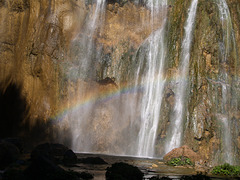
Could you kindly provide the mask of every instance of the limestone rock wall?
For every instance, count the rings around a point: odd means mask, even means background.
[[[198,152],[201,156],[207,160],[211,160],[213,164],[216,163],[223,163],[226,159],[224,152],[230,151],[225,146],[226,141],[230,142],[232,148],[230,153],[234,157],[239,156],[239,141],[239,132],[238,130],[239,124],[239,58],[238,54],[239,50],[239,22],[239,3],[232,1],[228,1],[231,16],[236,39],[235,50],[233,41],[229,38],[231,49],[226,62],[222,61],[221,42],[223,38],[223,30],[220,18],[218,6],[215,1],[211,1],[199,0],[192,45],[189,73],[188,99],[186,109],[186,118],[184,118],[184,137],[182,143],[190,146],[194,151]],[[183,26],[186,18],[186,10],[189,5],[186,1],[172,1],[172,7],[169,13],[168,40],[168,61],[167,76],[169,81],[166,87],[164,106],[161,113],[162,117],[160,120],[158,142],[157,149],[160,155],[163,151],[163,147],[168,127],[170,123],[169,121],[174,103],[175,88],[174,76],[176,78],[176,70],[179,65],[179,61],[181,50],[181,45],[184,34]],[[228,102],[224,103],[223,94],[223,88],[221,83],[227,83],[230,92],[227,95]],[[224,115],[229,125],[229,130],[224,129],[223,125],[220,119],[224,118]],[[228,76],[227,80],[223,81],[223,72],[227,72]],[[231,133],[231,138],[226,140],[226,131]],[[228,112],[223,113],[223,109],[228,109]]]
[[[86,12],[85,4],[81,0],[77,1],[68,1],[62,0],[58,1],[38,0],[1,0],[0,5],[0,74],[1,92],[4,94],[8,86],[13,84],[19,87],[20,95],[26,100],[28,111],[24,118],[30,126],[34,125],[37,120],[45,121],[56,113],[59,107],[59,99],[62,89],[61,79],[62,75],[60,65],[66,56],[69,44],[74,37],[79,33],[79,29],[81,28],[85,18]]]
[[[143,4],[130,1],[107,1],[103,24],[96,30],[96,34],[93,39],[95,44],[93,52],[99,52],[95,57],[89,70],[93,75],[87,79],[79,79],[71,69],[78,68],[78,52],[82,50],[79,44],[83,30],[92,7],[91,3],[83,0],[0,0],[0,94],[4,98],[10,87],[14,87],[25,103],[25,112],[20,120],[20,124],[25,123],[33,127],[39,121],[46,122],[64,110],[82,96],[78,94],[79,89],[86,88],[90,95],[100,93],[102,87],[95,84],[108,77],[113,77],[119,88],[127,83],[131,84],[137,50],[150,34],[160,27],[162,23],[161,14],[159,14],[159,20],[151,26],[149,24],[151,16],[148,8]],[[222,126],[218,119],[221,113],[223,99],[218,77],[223,69],[227,70],[229,77],[230,92],[228,96],[228,120],[231,125],[232,136],[234,147],[232,151],[235,155],[239,156],[240,140],[239,134],[240,86],[239,80],[240,72],[239,63],[240,41],[240,4],[238,0],[227,0],[229,8],[236,40],[236,53],[230,52],[228,63],[221,63],[221,53],[219,47],[219,39],[222,39],[222,29],[219,18],[218,8],[214,0],[199,0],[197,15],[193,39],[189,72],[188,103],[186,107],[186,113],[183,142],[207,160],[213,160],[216,155],[222,160],[223,156],[220,151],[224,136]],[[166,77],[168,82],[165,88],[165,96],[162,109],[155,152],[157,156],[163,156],[163,148],[173,106],[175,92],[173,79],[177,76],[177,69],[180,63],[181,44],[184,36],[184,26],[190,1],[180,0],[169,0],[169,5],[166,9],[168,13],[167,33],[167,45],[168,49],[166,69]],[[11,112],[11,103],[6,110]],[[99,120],[101,112],[97,112]],[[115,86],[110,88],[116,90]],[[8,102],[7,98],[4,102]]]

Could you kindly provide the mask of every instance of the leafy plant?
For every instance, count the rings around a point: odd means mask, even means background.
[[[191,160],[189,158],[185,157],[179,157],[177,158],[173,158],[169,161],[166,162],[167,165],[177,166],[181,166],[188,165],[193,166],[193,164]]]
[[[233,166],[227,163],[225,163],[225,164],[217,166],[214,167],[212,171],[212,174],[218,175],[233,176],[239,176],[240,174],[240,166]]]

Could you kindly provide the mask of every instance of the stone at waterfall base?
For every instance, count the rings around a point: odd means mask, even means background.
[[[139,180],[143,179],[143,175],[144,175],[137,167],[121,162],[120,163],[116,163],[112,165],[113,166],[107,168],[106,175],[105,173],[106,180]]]
[[[198,154],[191,149],[186,145],[183,146],[178,148],[176,148],[166,154],[163,158],[164,161],[167,162],[173,159],[174,158],[185,157],[190,159],[193,164],[194,162],[194,168],[197,173],[205,174],[211,169],[205,165],[206,161]]]
[[[174,158],[182,157],[186,157],[190,159],[193,163],[195,163],[201,160],[202,159],[200,155],[199,155],[187,146],[185,144],[184,146],[177,148],[174,149],[166,154],[163,158],[165,162],[169,161]]]

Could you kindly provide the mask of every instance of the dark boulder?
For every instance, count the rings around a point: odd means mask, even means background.
[[[106,180],[142,180],[143,178],[143,174],[137,167],[124,163],[116,163],[109,167],[108,166],[105,176],[106,176]]]
[[[3,170],[4,169],[12,163],[16,161],[19,157],[20,156],[20,152],[19,150],[14,144],[6,142],[2,142],[1,144],[0,142],[0,170]]]
[[[75,153],[71,150],[70,149],[68,150],[64,153],[63,161],[65,165],[66,163],[67,165],[72,164],[76,164],[77,162],[77,157]]]
[[[92,179],[95,177],[91,174],[86,172],[81,172],[79,175],[79,177],[85,180]]]
[[[205,175],[197,174],[199,175],[186,176],[182,176],[180,180],[210,180],[210,177],[209,177]]]
[[[52,154],[53,152],[54,156],[64,156],[65,152],[69,150],[70,149],[65,146],[64,145],[55,143],[56,144],[50,144],[52,149]]]
[[[37,155],[39,156],[35,156],[33,160],[32,158],[32,162],[28,168],[26,169],[24,174],[26,175],[27,179],[53,179],[53,177],[57,176],[64,173],[64,170],[62,169],[58,166],[51,160],[50,161],[49,156],[43,155]]]
[[[38,159],[39,156],[44,157],[52,161],[58,162],[64,155],[67,150],[68,152],[68,148],[63,145],[59,144],[58,144],[44,143],[46,144],[41,144],[35,147],[31,154],[31,159],[33,160]]]
[[[79,173],[71,171],[72,172],[66,171],[57,165],[53,160],[52,152],[49,153],[48,151],[49,149],[48,145],[44,145],[39,149],[33,155],[31,159],[31,163],[29,167],[24,171],[25,179],[28,180],[33,180],[31,179],[40,180],[73,180],[78,179],[82,176]],[[42,152],[40,152],[40,150],[41,148]]]
[[[16,146],[22,154],[23,151],[23,145],[24,147],[23,143],[24,144],[22,139],[20,138],[7,138],[3,140],[3,142],[7,142],[12,144]]]

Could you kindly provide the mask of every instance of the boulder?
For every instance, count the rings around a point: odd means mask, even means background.
[[[39,155],[38,157],[34,158],[30,165],[24,172],[25,179],[29,180],[33,179],[38,180],[43,180],[41,179],[48,180],[57,180],[55,179],[62,180],[73,180],[78,179],[78,176],[76,174],[70,173],[64,170],[57,165],[51,160],[47,158],[47,157],[43,155],[44,156]]]
[[[22,154],[23,150],[23,144],[24,144],[22,139],[20,138],[7,138],[3,140],[3,142],[7,142],[12,144],[16,146]]]
[[[68,148],[63,145],[59,144],[58,144],[44,143],[46,144],[41,144],[35,147],[31,154],[31,159],[33,160],[38,159],[39,156],[44,157],[52,161],[57,161],[64,156],[65,152],[69,150]]]
[[[174,158],[182,157],[186,157],[190,159],[191,161],[195,163],[195,162],[200,161],[201,157],[200,155],[199,155],[187,146],[185,144],[184,146],[177,148],[174,149],[166,154],[163,158],[165,162],[169,161]]]
[[[77,157],[75,153],[71,150],[69,150],[71,149],[67,150],[64,154],[63,160],[64,164],[68,164],[66,165],[71,164],[76,164],[77,162]]]
[[[70,171],[66,171],[60,167],[56,164],[58,159],[55,158],[62,158],[68,163],[73,163],[77,162],[77,157],[72,150],[69,149],[63,145],[59,144],[54,144],[46,143],[44,144],[39,145],[32,151],[31,156],[31,163],[29,167],[24,171],[24,175],[27,180],[33,179],[40,180],[44,179],[45,180],[57,180],[55,179],[62,180],[73,180],[81,178],[81,176],[85,177],[87,175],[85,174],[80,174],[76,172]],[[87,179],[91,179],[90,175]]]
[[[210,180],[211,178],[205,175],[197,174],[198,175],[186,176],[182,176],[180,180]]]
[[[66,152],[67,150],[68,152],[69,148],[61,144],[53,143],[55,144],[50,144],[52,149],[52,151],[55,157],[56,156],[64,156],[64,155]]]
[[[20,151],[19,150],[14,144],[6,142],[1,142],[0,145],[0,170],[3,170],[4,169],[12,163],[16,161],[20,155]]]
[[[122,163],[116,163],[114,164],[110,167],[108,167],[105,176],[106,176],[106,180],[114,180],[118,179],[125,180],[142,180],[143,178],[143,174],[137,167],[124,163],[120,162]]]

